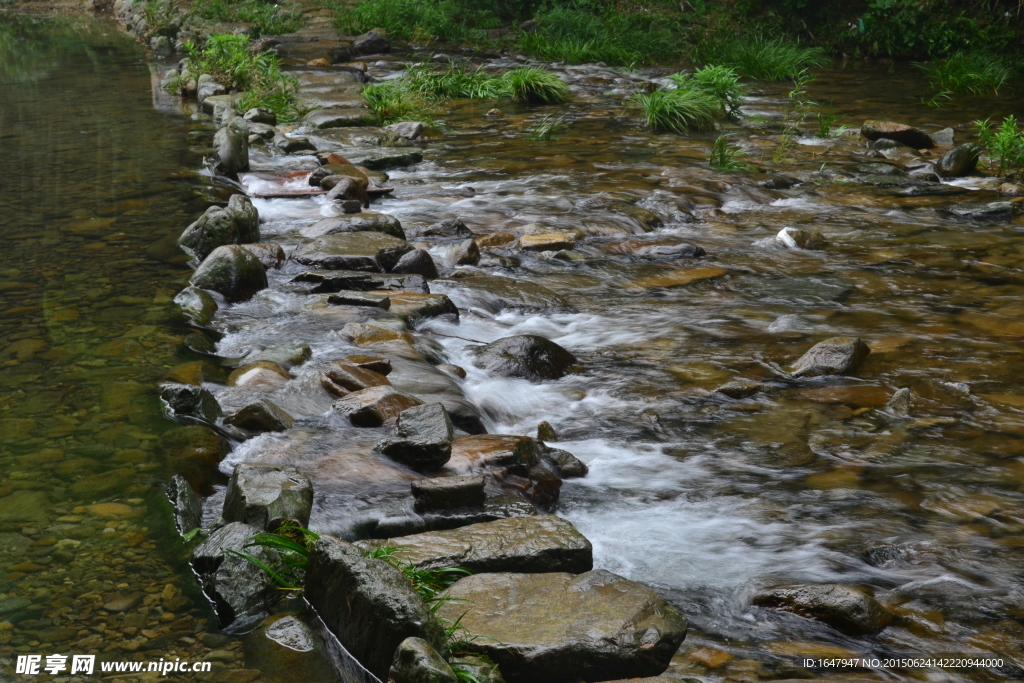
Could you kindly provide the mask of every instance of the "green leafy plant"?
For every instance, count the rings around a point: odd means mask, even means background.
[[[926,63],[915,63],[927,76],[933,88],[941,95],[945,94],[996,95],[1005,84],[1016,75],[1017,69],[1007,61],[993,54],[982,52],[958,52],[947,58]]]
[[[545,115],[531,127],[527,139],[535,141],[549,141],[558,139],[558,134],[568,129],[567,121],[570,120],[565,115],[559,116]]]
[[[670,74],[669,79],[673,81],[679,89],[687,89],[696,90],[713,96],[719,100],[725,114],[735,118],[739,118],[739,109],[745,96],[745,89],[739,82],[739,78],[735,70],[730,67],[709,65],[690,74],[684,73]]]
[[[193,0],[190,10],[191,14],[212,22],[247,23],[254,24],[258,35],[275,35],[295,32],[304,26],[306,21],[305,15],[300,12],[283,8],[276,4],[267,0]]]
[[[422,93],[409,87],[408,83],[401,78],[367,86],[362,92],[368,107],[377,118],[380,126],[401,121],[422,121],[428,123],[432,122],[432,118],[437,112],[436,104],[430,100]]]
[[[707,130],[713,128],[716,119],[722,112],[720,100],[713,95],[693,89],[678,89],[674,90],[657,90],[653,92],[635,94],[630,99],[630,105],[641,109],[650,127],[655,130],[682,133],[692,130]]]
[[[231,34],[211,35],[201,48],[190,42],[186,46],[188,69],[196,77],[202,74],[208,74],[225,86],[244,90],[241,107],[264,106],[276,112],[279,121],[286,122],[297,120],[301,116],[297,95],[297,80],[282,71],[280,59],[273,55],[262,53],[253,53],[249,50],[250,42],[248,36]]]
[[[272,533],[263,533],[252,536],[244,546],[242,551],[226,550],[226,552],[243,558],[265,572],[278,587],[285,590],[301,590],[305,577],[310,552],[314,543],[320,539],[319,535],[302,526],[280,526]],[[252,547],[262,547],[271,551],[270,556],[278,559],[269,564],[252,554],[243,550]]]
[[[772,161],[776,163],[783,163],[789,160],[795,141],[794,136],[789,133],[783,133],[780,137],[779,141],[776,147],[773,151],[772,157]]]
[[[1014,116],[1005,117],[999,128],[994,128],[987,119],[983,121],[976,121],[980,145],[987,153],[992,170],[1001,175],[1006,174],[1012,170],[1024,167],[1024,133],[1018,125]]]
[[[802,47],[781,37],[771,38],[761,35],[705,41],[695,49],[694,56],[698,61],[734,67],[740,76],[765,80],[783,80],[796,78],[800,73],[811,68],[824,66],[829,61],[827,53],[821,48]]]
[[[443,603],[453,600],[440,594],[461,578],[473,574],[469,570],[457,567],[451,567],[432,569],[426,569],[418,568],[412,563],[398,557],[402,549],[390,546],[383,546],[365,554],[366,558],[383,560],[397,569],[401,571],[412,587],[424,600],[435,613]]]
[[[738,158],[742,151],[737,146],[730,144],[728,135],[722,135],[717,138],[713,144],[709,160],[711,166],[717,170],[726,171],[747,171],[754,170],[752,166]]]
[[[836,128],[834,124],[839,117],[833,113],[832,105],[830,104],[827,114],[823,106],[819,108],[816,116],[818,125],[818,130],[820,137],[829,138],[839,137],[844,131],[848,129],[848,126],[842,125]]]
[[[521,67],[507,72],[502,77],[502,84],[506,93],[516,102],[535,104],[555,104],[567,102],[572,98],[568,87],[556,74],[540,67]]]

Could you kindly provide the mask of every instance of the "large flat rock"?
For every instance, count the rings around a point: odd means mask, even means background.
[[[580,680],[597,681],[658,675],[665,671],[687,632],[687,618],[650,589],[604,570],[597,570],[578,575],[566,573],[529,574],[517,573],[486,573],[469,576],[456,583],[446,594],[455,599],[441,606],[439,616],[454,621],[461,617],[461,625],[474,637],[466,646],[470,651],[487,655],[498,664],[508,683],[567,683]]]
[[[291,282],[308,284],[310,293],[332,293],[348,291],[403,290],[412,292],[429,293],[429,287],[422,276],[405,274],[384,274],[342,270],[340,271],[308,271],[295,277]]]
[[[326,270],[348,270],[378,272],[389,270],[406,253],[412,250],[411,246],[403,240],[380,232],[354,232],[329,234],[298,247],[292,255],[292,260],[304,265]]]
[[[371,125],[376,122],[376,118],[369,109],[354,107],[332,107],[314,110],[304,117],[305,122],[319,129],[343,127],[348,126],[360,126]]]
[[[300,229],[299,234],[308,238],[318,238],[330,234],[360,232],[380,232],[405,240],[405,234],[399,221],[394,216],[370,211],[366,211],[356,214],[327,218]]]
[[[459,306],[480,308],[494,314],[506,309],[526,311],[538,311],[555,308],[570,309],[569,301],[559,294],[539,284],[497,276],[476,276],[456,279],[439,279],[432,282],[432,291],[446,293],[455,300]]]
[[[556,572],[582,573],[593,569],[592,545],[568,520],[552,515],[536,515],[475,524],[452,530],[423,533],[395,539],[358,542],[359,547],[370,550],[387,545],[399,548],[399,557],[421,568],[462,567],[475,572],[510,572],[533,573]]]

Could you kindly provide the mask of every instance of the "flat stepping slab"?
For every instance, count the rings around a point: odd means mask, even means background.
[[[376,151],[366,154],[351,154],[347,157],[353,164],[361,166],[371,170],[384,170],[390,168],[410,166],[423,161],[423,155],[418,149],[398,148],[402,151]],[[350,125],[359,125],[354,123]]]
[[[324,219],[298,230],[301,236],[309,238],[317,238],[330,234],[360,232],[380,232],[405,240],[405,235],[399,220],[392,215],[369,211],[360,213]]]
[[[360,541],[355,544],[367,551],[388,546],[398,548],[397,557],[420,568],[462,567],[476,573],[489,572],[519,572],[526,573],[567,572],[576,574],[591,571],[593,564],[592,545],[568,520],[552,515],[536,515],[468,525],[454,530],[430,532],[386,540]]]
[[[412,292],[430,293],[425,278],[419,275],[372,273],[358,271],[338,270],[336,271],[308,271],[295,277],[291,282],[311,285],[309,293],[335,293],[343,291],[359,291],[363,292],[376,291],[401,290]]]
[[[413,250],[412,246],[401,239],[383,233],[363,232],[329,234],[302,245],[295,250],[290,258],[297,263],[325,270],[349,270],[373,272],[386,271],[393,267],[404,254]]]
[[[390,300],[390,312],[408,323],[413,323],[420,319],[445,315],[453,316],[457,320],[459,316],[458,309],[448,296],[441,294],[427,294],[409,291],[397,291],[393,292],[377,292],[381,294],[387,293]]]
[[[572,309],[569,301],[559,294],[539,284],[497,276],[474,276],[460,279],[441,279],[433,281],[432,290],[448,294],[467,307],[479,308],[494,314],[506,309],[525,311],[538,311],[555,308]]]
[[[314,110],[304,117],[305,122],[319,129],[352,126],[364,126],[376,122],[376,118],[367,108],[351,107],[332,107]],[[408,163],[396,163],[391,165],[410,165],[413,161]],[[367,167],[373,169],[373,165]],[[419,160],[423,160],[421,155]]]
[[[572,681],[657,676],[665,671],[687,632],[687,618],[650,589],[602,569],[575,575],[568,573],[481,573],[463,578],[445,593],[452,600],[439,607],[438,616],[453,623],[458,620],[469,635],[466,646],[470,652],[486,655],[499,665],[507,683],[568,683]]]

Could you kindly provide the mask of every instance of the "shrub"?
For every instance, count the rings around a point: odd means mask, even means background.
[[[722,112],[720,100],[713,95],[694,89],[678,89],[674,90],[659,90],[649,93],[640,93],[633,96],[630,101],[632,105],[641,108],[649,126],[656,130],[680,133],[692,130],[703,130],[712,128],[716,119]]]
[[[377,118],[380,126],[401,121],[419,121],[430,122],[436,113],[436,106],[420,92],[411,89],[405,79],[395,79],[367,86],[362,92],[369,108]]]
[[[668,77],[681,89],[694,89],[715,97],[721,104],[723,112],[731,116],[738,116],[740,107],[745,95],[745,90],[741,84],[734,69],[723,66],[707,66],[702,69],[698,69],[693,74],[683,73],[674,74]]]
[[[213,22],[241,22],[254,24],[259,35],[275,35],[297,31],[305,25],[305,16],[300,12],[284,9],[266,0],[193,0],[190,12],[194,15]]]
[[[993,129],[988,120],[975,122],[979,132],[979,142],[987,153],[993,170],[1002,175],[1013,169],[1018,169],[1024,167],[1024,132],[1019,127],[1013,115],[1005,118],[998,129]]]
[[[933,88],[940,94],[968,94],[977,95],[998,94],[1000,88],[1015,75],[1016,69],[1003,59],[991,54],[979,52],[959,52],[947,58],[923,64],[914,64],[925,72]]]
[[[550,104],[563,103],[569,101],[571,97],[568,87],[556,74],[539,67],[521,67],[507,72],[501,77],[505,92],[516,102],[536,104]]]
[[[734,67],[740,76],[764,80],[783,80],[795,78],[803,71],[810,68],[823,66],[829,61],[826,52],[820,48],[807,48],[779,37],[771,39],[761,35],[750,38],[735,38],[725,39],[715,42],[704,42],[694,52],[694,57],[699,61]]]
[[[262,53],[252,54],[249,49],[249,38],[243,35],[222,34],[211,36],[201,49],[191,42],[186,46],[189,69],[195,75],[207,74],[226,86],[244,90],[241,107],[264,106],[276,112],[279,121],[296,121],[300,115],[297,102],[297,81],[281,70],[281,62],[277,56]]]

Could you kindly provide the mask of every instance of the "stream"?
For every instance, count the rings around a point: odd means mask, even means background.
[[[435,361],[459,365],[468,375],[458,381],[415,359],[394,359],[400,390],[457,397],[479,410],[488,433],[534,435],[541,420],[554,426],[558,446],[588,463],[588,477],[566,480],[557,509],[594,544],[594,564],[654,588],[688,615],[690,632],[666,677],[739,681],[807,677],[802,657],[998,657],[1003,666],[950,670],[886,667],[857,673],[893,680],[984,681],[1024,677],[1024,393],[1019,389],[1024,328],[1024,216],[1020,211],[988,220],[965,218],[946,211],[958,203],[999,201],[991,178],[947,185],[949,194],[910,196],[855,180],[855,165],[881,162],[851,136],[817,138],[813,109],[784,160],[776,155],[784,120],[793,120],[790,84],[751,83],[743,112],[759,124],[729,127],[734,141],[754,165],[801,181],[787,190],[765,189],[767,174],[713,171],[706,162],[715,135],[652,134],[622,103],[639,81],[658,74],[591,66],[556,69],[574,88],[567,106],[527,107],[504,101],[454,101],[444,107],[444,134],[421,145],[424,162],[387,171],[395,191],[371,208],[399,219],[415,245],[414,229],[457,216],[476,233],[514,232],[529,224],[582,233],[571,258],[535,252],[485,254],[476,270],[544,285],[568,303],[504,309],[473,289],[432,282],[459,307],[460,321],[428,319],[415,327]],[[217,634],[212,613],[195,585],[160,486],[168,478],[161,438],[177,425],[165,418],[155,386],[162,379],[210,372],[206,361],[181,347],[187,328],[171,301],[191,273],[173,240],[212,202],[224,202],[231,190],[198,173],[214,131],[208,117],[177,113],[140,50],[111,23],[81,18],[40,25],[0,15],[0,37],[18,35],[15,51],[0,44],[0,201],[4,250],[0,260],[0,621],[0,665],[10,652],[77,651],[121,642],[128,653],[180,649],[193,659],[220,651],[220,663],[264,672],[263,680],[285,680],[301,665],[309,680],[327,680],[318,659],[268,661],[251,636]],[[311,473],[317,490],[311,529],[352,537],[412,479],[361,457],[384,432],[343,427],[311,390],[319,361],[361,351],[338,332],[340,316],[315,305],[291,280],[302,268],[286,263],[254,299],[219,311],[217,355],[231,359],[283,344],[309,344],[314,357],[286,386],[260,390],[297,418],[297,429],[237,443],[208,483],[205,520],[215,521],[232,466],[241,461],[293,462]],[[848,65],[817,71],[806,96],[832,105],[840,123],[857,129],[865,119],[895,120],[932,132],[953,125],[958,143],[971,139],[970,121],[1023,113],[1019,98],[968,99],[929,109],[927,85],[911,65]],[[807,582],[869,585],[897,620],[877,636],[849,637],[816,621],[750,604],[759,589]],[[471,348],[513,334],[542,334],[578,356],[582,370],[547,383],[494,377],[473,366]],[[873,351],[852,377],[792,380],[783,371],[813,344],[834,336],[860,336]],[[323,199],[255,199],[263,239],[293,250],[301,228],[333,213]],[[828,244],[817,250],[779,248],[772,239],[784,226],[822,232]],[[565,115],[568,128],[553,141],[528,140],[528,127],[548,115]],[[203,378],[227,411],[253,395],[206,373]],[[767,383],[772,389],[734,400],[713,390],[736,378]],[[253,165],[266,169],[303,167],[303,159],[252,149]],[[310,132],[318,147],[359,154],[359,140]],[[444,275],[458,269],[444,240],[424,240]],[[897,389],[911,389],[910,415],[901,418],[883,409]],[[402,69],[398,59],[371,63],[370,75],[385,79]],[[698,244],[707,256],[680,260],[667,246]],[[918,155],[895,149],[888,158],[912,167]],[[489,66],[508,70],[515,60],[493,59]],[[119,615],[142,605],[142,619]]]

